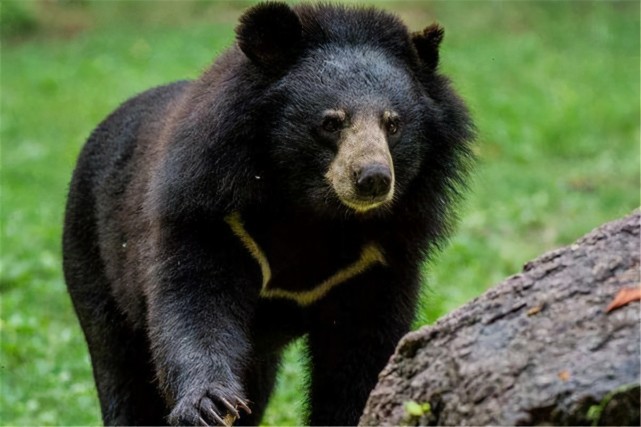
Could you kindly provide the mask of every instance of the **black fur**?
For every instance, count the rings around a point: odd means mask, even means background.
[[[300,21],[295,13],[286,4],[273,2],[260,4],[256,6],[243,16],[237,30],[237,42],[239,47],[247,57],[263,67],[263,72],[281,71],[299,51],[302,28]]]
[[[307,334],[310,357],[310,423],[328,425],[355,425],[380,371],[400,338],[410,327],[417,299],[421,263],[449,232],[452,200],[457,197],[469,163],[472,128],[467,111],[446,78],[436,72],[442,30],[436,27],[412,36],[397,18],[380,10],[323,5],[293,7],[275,4],[255,6],[240,21],[237,44],[224,53],[200,79],[156,88],[127,101],[94,130],[82,152],[71,183],[64,230],[64,267],[67,284],[88,342],[105,424],[215,424],[211,409],[224,416],[224,398],[237,408],[249,400],[252,414],[242,414],[238,424],[259,424],[273,385],[281,350],[293,338]],[[400,137],[391,149],[396,177],[395,199],[391,204],[361,214],[350,210],[334,195],[324,175],[337,150],[316,133],[323,110],[341,108],[353,112],[395,108],[403,119]],[[364,244],[377,241],[385,256],[386,265],[378,264],[331,290],[325,297],[306,307],[289,300],[259,298],[262,271],[223,219],[232,212],[239,212],[248,231],[265,252],[272,268],[271,286],[293,290],[310,288],[355,260]]]

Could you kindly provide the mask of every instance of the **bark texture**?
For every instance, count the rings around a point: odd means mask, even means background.
[[[640,309],[638,300],[606,313],[606,308],[621,288],[639,288],[640,216],[638,211],[626,218],[603,225],[571,245],[548,253],[526,264],[522,273],[513,276],[431,326],[425,327],[404,337],[370,396],[360,425],[639,425],[640,385]]]

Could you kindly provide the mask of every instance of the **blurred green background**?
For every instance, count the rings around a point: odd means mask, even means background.
[[[601,223],[627,214],[639,205],[639,65],[639,2],[475,2],[381,2],[376,5],[399,13],[414,31],[436,20],[447,29],[442,51],[442,70],[450,75],[473,111],[480,134],[475,148],[480,160],[466,202],[460,207],[461,223],[449,246],[426,267],[425,296],[415,327],[432,322],[507,276],[519,271],[524,262],[552,248],[569,243]],[[92,128],[125,99],[150,87],[177,79],[197,77],[223,49],[232,43],[235,21],[248,2],[140,1],[3,1],[0,5],[1,58],[0,77],[1,205],[0,288],[1,296],[0,425],[87,425],[101,422],[85,343],[66,293],[61,271],[60,237],[65,194],[77,154]],[[301,424],[304,389],[299,342],[288,351],[277,390],[263,423],[267,425]]]

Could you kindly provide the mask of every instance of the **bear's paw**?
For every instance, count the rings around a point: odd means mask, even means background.
[[[191,392],[179,400],[169,416],[169,422],[173,425],[226,426],[231,426],[240,416],[239,409],[251,415],[251,411],[248,406],[248,402],[244,398],[240,397],[238,393],[218,384],[211,384],[208,386],[200,388]]]

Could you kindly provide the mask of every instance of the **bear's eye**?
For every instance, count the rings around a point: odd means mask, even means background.
[[[391,121],[387,123],[387,132],[391,135],[395,135],[398,131],[398,123],[394,122],[395,121]]]
[[[346,125],[347,115],[345,111],[340,109],[332,109],[324,111],[322,120],[321,125],[322,130],[327,133],[332,134],[336,133],[343,129]]]
[[[334,116],[328,116],[323,119],[322,126],[323,130],[329,133],[334,133],[342,129],[343,125],[343,121],[340,117]]]
[[[384,124],[388,135],[393,136],[399,132],[400,128],[400,120],[397,114],[390,112],[385,112],[384,117]]]

